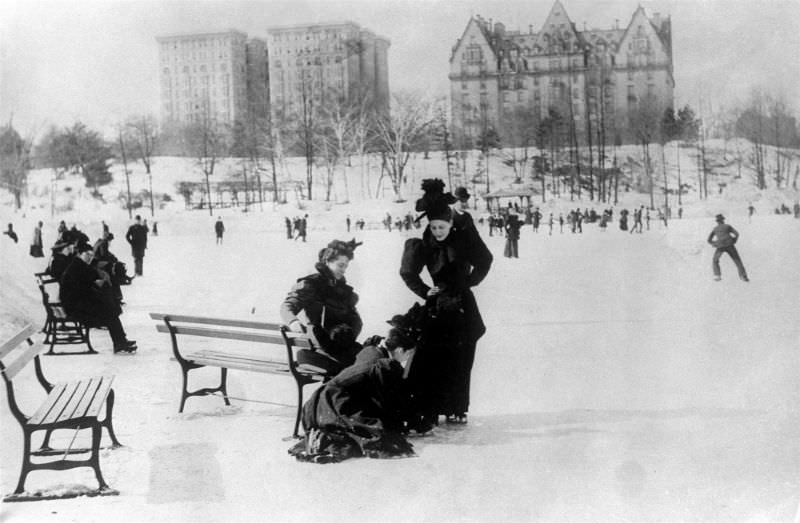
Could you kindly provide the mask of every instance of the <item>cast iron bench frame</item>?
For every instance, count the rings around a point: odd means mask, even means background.
[[[306,385],[328,381],[333,376],[319,367],[297,363],[296,352],[300,350],[315,350],[311,340],[304,334],[292,333],[286,326],[281,324],[174,314],[150,313],[152,319],[164,322],[156,326],[159,332],[170,334],[174,359],[180,364],[183,380],[179,412],[183,412],[187,397],[221,393],[226,405],[230,405],[227,390],[227,370],[232,369],[292,376],[296,383],[298,392],[296,417],[292,436],[298,438],[303,402],[303,390]],[[269,345],[279,345],[286,349],[286,360],[249,355],[245,356],[212,349],[204,349],[182,354],[179,348],[178,335],[234,340]],[[220,384],[213,388],[202,388],[192,391],[187,388],[189,371],[207,366],[221,368]]]
[[[22,496],[27,475],[33,470],[65,470],[84,466],[93,468],[99,486],[97,494],[108,495],[119,494],[105,483],[100,470],[99,455],[103,426],[107,430],[114,449],[121,446],[115,435],[112,422],[114,391],[111,387],[114,376],[103,376],[53,384],[44,377],[39,355],[45,345],[40,341],[34,343],[31,339],[37,329],[30,324],[0,346],[0,370],[6,385],[9,408],[23,430],[24,445],[22,466],[19,481],[13,494],[6,497],[3,501],[18,501],[29,500]],[[13,382],[18,373],[33,360],[37,379],[48,395],[32,416],[22,413],[16,402]],[[92,443],[90,449],[56,449],[50,448],[50,438],[53,431],[62,429],[92,429]],[[40,449],[31,452],[31,442],[33,433],[46,430]],[[50,456],[61,455],[61,460],[34,463],[30,456]],[[92,452],[87,460],[67,460],[67,455]],[[103,421],[99,419],[105,405],[105,415]]]
[[[41,331],[46,335],[43,343],[50,346],[47,355],[99,354],[92,347],[89,334],[90,326],[85,322],[68,315],[60,302],[50,300],[50,295],[47,291],[46,284],[59,284],[58,280],[51,278],[45,273],[35,273],[36,282],[41,293],[43,306],[46,312],[46,321]],[[70,345],[72,344],[87,344],[88,350],[80,352],[54,352],[54,345]]]

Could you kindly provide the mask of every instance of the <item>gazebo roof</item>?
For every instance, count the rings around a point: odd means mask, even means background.
[[[530,188],[503,188],[484,194],[483,197],[485,199],[497,198],[512,197],[530,197],[535,195],[534,189]]]

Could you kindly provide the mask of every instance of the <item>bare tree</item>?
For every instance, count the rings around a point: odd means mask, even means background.
[[[386,172],[390,179],[394,193],[399,200],[401,196],[401,189],[405,181],[405,168],[412,154],[433,122],[432,105],[430,101],[417,94],[408,92],[398,92],[391,95],[390,114],[377,120],[377,139],[381,150],[385,158]]]
[[[122,161],[126,184],[127,193],[126,204],[126,208],[130,219],[132,219],[132,207],[130,183],[130,171],[128,168],[128,152],[126,144],[126,139],[124,127],[125,126],[121,125],[118,128],[118,136],[117,142],[118,152]]]
[[[650,150],[650,144],[659,141],[661,126],[661,120],[663,113],[657,99],[654,97],[648,96],[638,101],[635,107],[628,114],[631,129],[642,148],[645,177],[650,197],[650,208],[654,208],[654,189],[655,183],[652,168]]]
[[[205,179],[209,210],[209,214],[213,216],[213,200],[210,183],[210,179],[214,173],[219,157],[227,153],[228,149],[226,141],[226,131],[211,112],[207,99],[197,118],[186,129],[186,139],[189,149],[195,158],[204,175]]]
[[[148,179],[148,189],[150,204],[151,216],[155,216],[154,208],[155,210],[152,180],[152,173],[151,169],[153,158],[155,154],[158,141],[158,134],[156,121],[154,117],[149,115],[140,115],[130,119],[127,125],[130,129],[129,138],[132,144],[133,159],[141,160],[145,168]]]

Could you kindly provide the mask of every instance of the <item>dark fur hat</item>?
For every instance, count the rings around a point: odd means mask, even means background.
[[[433,179],[424,179],[421,187],[424,193],[422,197],[416,201],[415,208],[417,212],[422,212],[417,221],[426,215],[429,220],[437,219],[450,220],[452,217],[452,211],[449,206],[457,201],[455,197],[449,192],[444,193],[444,183],[441,179],[435,178]]]
[[[352,260],[354,257],[354,252],[357,247],[363,244],[363,242],[357,242],[354,237],[353,239],[347,242],[340,240],[333,240],[324,248],[319,253],[319,262],[327,262],[339,256],[343,255]]]

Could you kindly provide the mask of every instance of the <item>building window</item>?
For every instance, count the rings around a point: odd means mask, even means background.
[[[468,85],[466,81],[462,81],[461,84],[462,89],[467,89],[468,87]]]
[[[471,45],[467,47],[465,55],[468,63],[474,64],[475,63],[481,63],[483,60],[482,51],[479,45]]]
[[[632,70],[628,70],[627,75],[627,77],[629,81],[633,81],[634,79],[634,73]]]

